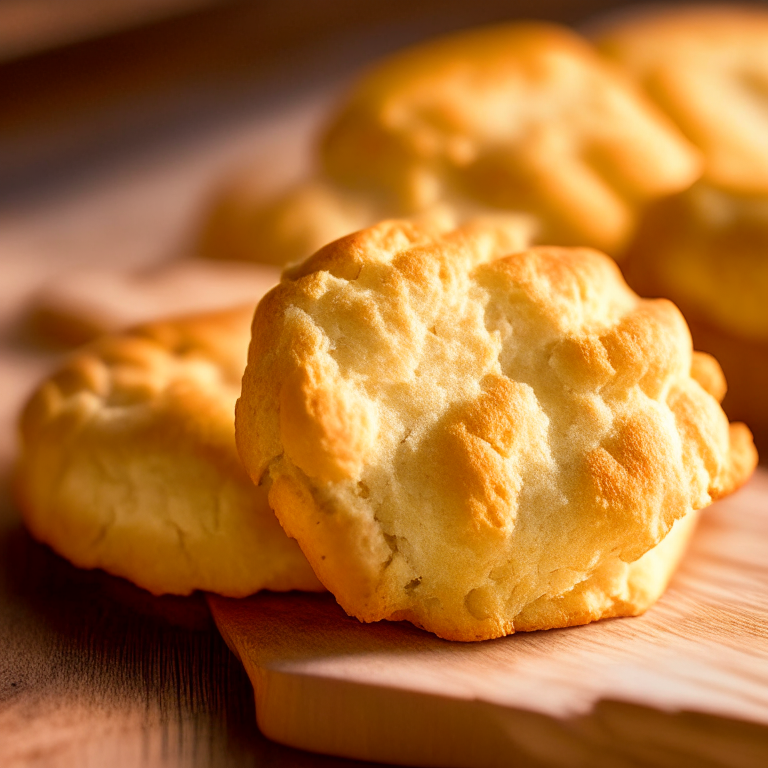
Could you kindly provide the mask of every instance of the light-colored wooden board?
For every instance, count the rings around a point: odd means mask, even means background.
[[[663,599],[643,617],[611,620],[582,627],[523,634],[471,645],[444,641],[404,623],[362,624],[346,616],[330,596],[262,594],[240,601],[209,596],[209,603],[222,634],[243,663],[254,686],[258,722],[263,734],[285,744],[328,754],[409,765],[484,768],[518,765],[585,766],[739,766],[757,768],[768,765],[768,472],[760,470],[746,488],[706,510],[684,562]]]

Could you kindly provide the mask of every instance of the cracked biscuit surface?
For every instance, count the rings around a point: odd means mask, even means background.
[[[36,389],[21,418],[21,448],[16,489],[30,533],[82,568],[100,568],[129,580],[154,593],[187,594],[197,589],[241,597],[262,589],[323,589],[297,545],[285,535],[267,503],[267,490],[254,487],[242,466],[235,447],[233,411],[245,359],[253,308],[249,307],[185,319],[149,324],[121,335],[104,338],[78,352]]]
[[[332,243],[293,270],[261,301],[254,319],[248,365],[236,411],[237,445],[254,481],[270,478],[270,502],[286,531],[297,539],[318,576],[347,612],[365,621],[406,619],[447,639],[476,640],[642,612],[661,594],[693,525],[693,512],[734,489],[749,477],[757,457],[744,425],[729,425],[718,403],[725,386],[715,360],[692,352],[688,327],[671,302],[641,300],[626,287],[614,262],[593,250],[543,247],[520,251],[508,224],[483,222],[452,230],[441,223],[388,221]]]

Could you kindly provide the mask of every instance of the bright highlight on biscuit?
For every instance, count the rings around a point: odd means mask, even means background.
[[[446,223],[389,221],[331,243],[285,277],[258,305],[236,419],[238,450],[254,481],[270,480],[270,503],[287,532],[296,538],[317,574],[347,612],[365,621],[406,619],[447,639],[474,640],[640,613],[659,597],[682,551],[696,511],[745,482],[757,461],[747,428],[729,424],[716,399],[725,389],[715,360],[693,352],[687,325],[671,302],[642,300],[627,288],[613,260],[593,250],[544,247],[520,250],[516,226],[499,218],[452,229]]]

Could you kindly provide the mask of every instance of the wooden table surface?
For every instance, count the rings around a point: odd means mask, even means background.
[[[601,621],[585,626],[518,634],[480,643],[456,643],[440,639],[405,622],[363,624],[347,616],[330,595],[261,593],[239,601],[210,595],[209,602],[218,627],[247,670],[256,690],[258,722],[264,733],[282,743],[319,752],[370,760],[401,760],[410,765],[449,768],[544,768],[765,768],[768,764],[768,473],[760,468],[744,489],[704,510],[684,559],[662,599],[642,616]]]

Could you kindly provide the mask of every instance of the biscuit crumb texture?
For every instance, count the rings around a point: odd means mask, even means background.
[[[21,419],[21,451],[15,487],[30,533],[81,568],[100,568],[129,580],[154,593],[186,594],[199,589],[236,597],[262,590],[323,589],[296,543],[286,536],[268,505],[266,489],[253,486],[236,454],[233,413],[246,353],[252,311],[252,307],[181,320],[155,323],[118,336],[106,337],[72,356],[57,372],[41,384],[28,403]]]
[[[687,325],[671,302],[641,300],[627,288],[613,260],[593,250],[544,247],[515,252],[513,234],[501,219],[448,230],[438,222],[385,222],[330,244],[285,276],[258,306],[236,419],[238,449],[254,481],[270,477],[270,502],[285,529],[298,540],[319,578],[349,613],[364,621],[406,619],[445,638],[470,641],[642,612],[662,593],[693,525],[692,511],[733,490],[750,475],[756,459],[748,429],[729,425],[715,397],[724,391],[719,365],[710,357],[694,357]]]

